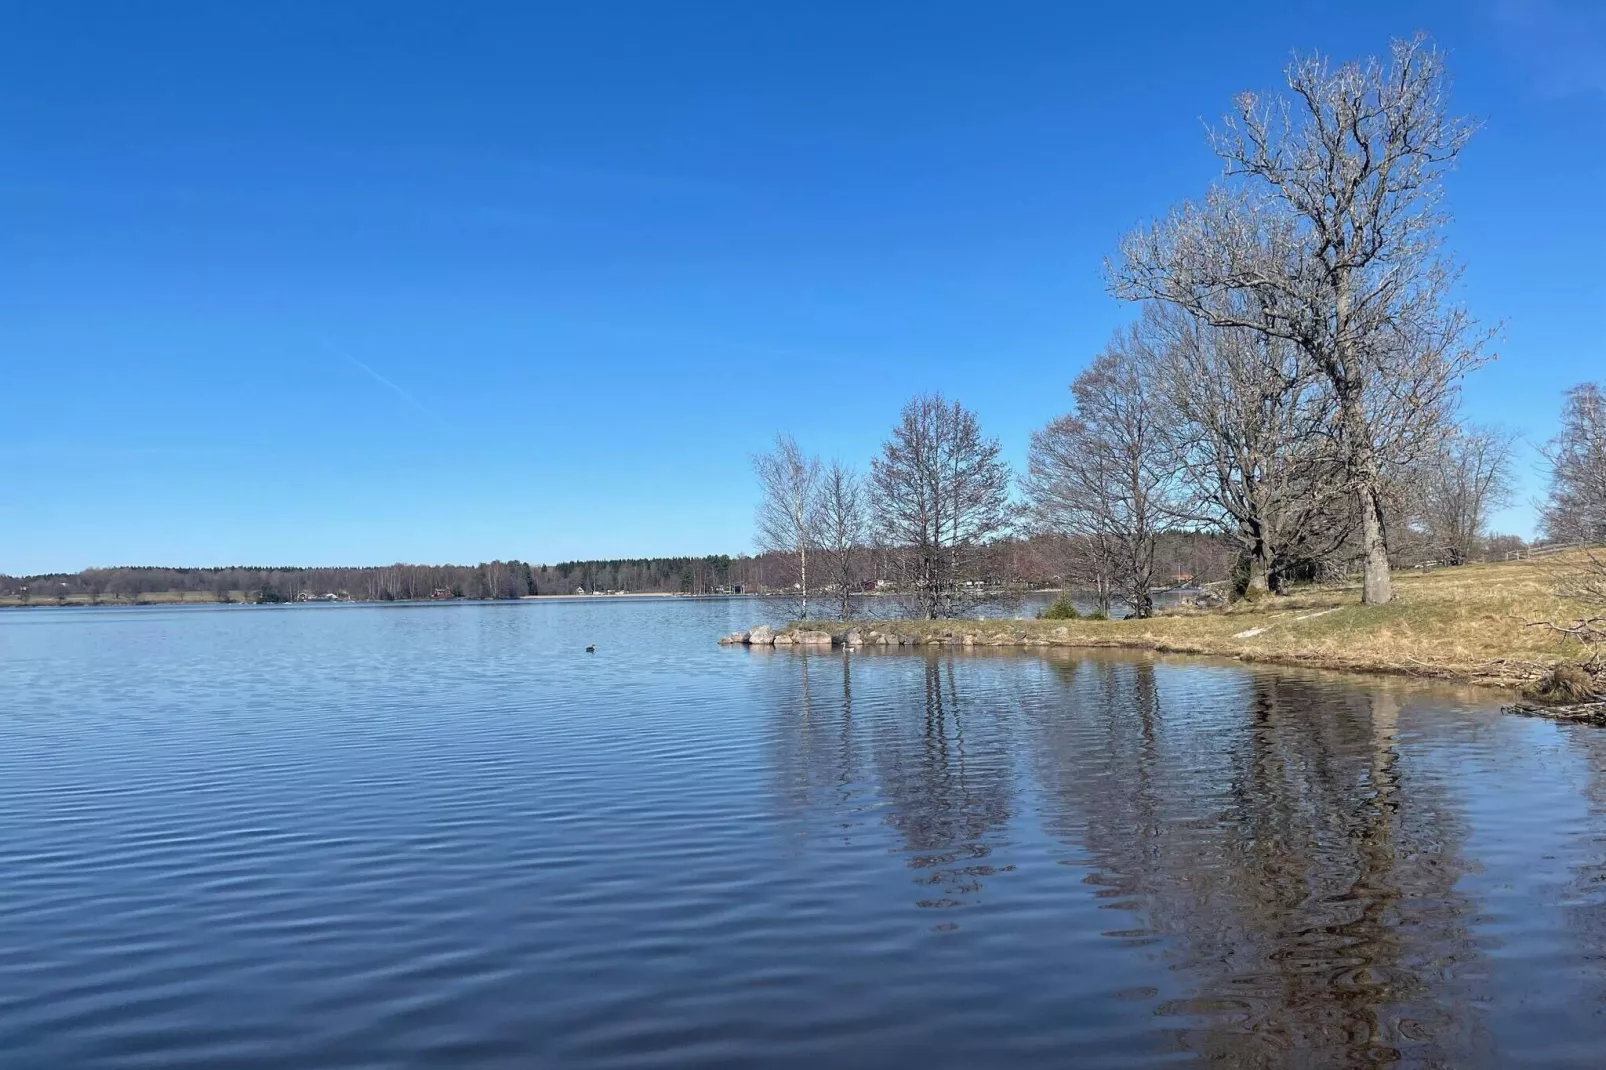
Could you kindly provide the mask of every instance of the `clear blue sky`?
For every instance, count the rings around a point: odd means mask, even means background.
[[[1131,310],[1104,294],[1100,264],[1126,228],[1201,190],[1218,169],[1200,133],[1241,88],[1274,88],[1291,48],[1357,57],[1422,28],[1452,52],[1457,108],[1487,120],[1450,184],[1454,247],[1467,263],[1463,297],[1485,320],[1505,322],[1500,361],[1466,384],[1467,411],[1544,440],[1565,384],[1606,376],[1606,5],[1590,0],[1466,0],[1438,4],[1242,2],[1224,19],[1214,4],[927,3],[237,4],[9,3],[0,6],[0,463],[0,571],[27,572],[102,564],[365,563],[731,552],[751,549],[752,487],[746,456],[783,428],[823,455],[867,459],[911,392],[939,388],[971,405],[1019,463],[1031,430],[1067,407],[1067,383]],[[1527,502],[1499,518],[1505,530],[1532,531]],[[1527,457],[1525,498],[1541,484]]]

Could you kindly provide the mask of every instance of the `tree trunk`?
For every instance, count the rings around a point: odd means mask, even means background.
[[[1362,604],[1385,604],[1392,599],[1391,577],[1383,522],[1381,498],[1374,478],[1364,482],[1359,489],[1362,518],[1362,543],[1365,556],[1362,600]]]
[[[1269,592],[1270,588],[1269,573],[1264,544],[1258,542],[1249,553],[1249,573],[1246,585],[1246,590],[1253,590],[1261,592]]]
[[[1385,604],[1392,599],[1392,590],[1385,527],[1381,480],[1374,451],[1360,408],[1359,398],[1352,394],[1345,401],[1346,449],[1349,455],[1349,474],[1355,485],[1362,522],[1362,547],[1364,563],[1362,604]]]
[[[1362,519],[1362,547],[1364,555],[1362,604],[1386,604],[1392,597],[1381,494],[1381,482],[1372,438],[1362,407],[1363,382],[1357,375],[1353,341],[1348,335],[1352,297],[1348,267],[1338,272],[1336,300],[1336,366],[1327,370],[1338,393],[1338,401],[1345,438],[1348,474],[1356,487]]]
[[[1286,593],[1286,582],[1282,570],[1268,565],[1267,570],[1267,589],[1269,593],[1281,595]]]
[[[800,576],[801,599],[800,618],[804,620],[808,619],[808,557],[806,543],[800,543],[799,548]]]

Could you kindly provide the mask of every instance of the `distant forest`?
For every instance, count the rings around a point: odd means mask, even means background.
[[[318,600],[395,601],[460,599],[483,600],[583,593],[648,593],[702,595],[733,593],[772,593],[791,589],[793,572],[784,554],[731,555],[571,561],[543,565],[503,559],[474,565],[395,565],[358,567],[233,566],[212,568],[129,566],[24,576],[0,575],[0,600],[37,604],[72,602],[135,604],[144,601],[284,602]],[[990,586],[1042,587],[1054,584],[1056,553],[1052,538],[1002,539],[985,547],[981,577]],[[1181,534],[1165,538],[1159,551],[1161,577],[1168,583],[1223,578],[1233,555],[1222,541],[1210,536]],[[889,549],[864,554],[855,585],[864,590],[887,586],[898,573],[898,551]]]

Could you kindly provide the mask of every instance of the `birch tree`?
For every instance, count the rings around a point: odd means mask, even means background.
[[[815,546],[818,521],[818,493],[822,469],[817,458],[805,455],[791,436],[782,434],[776,437],[773,448],[767,453],[754,455],[752,463],[760,485],[761,495],[756,517],[757,539],[761,552],[772,552],[785,557],[794,571],[800,598],[800,618],[807,619],[810,588],[810,552]]]
[[[881,537],[906,563],[905,582],[912,590],[919,615],[929,619],[955,615],[960,605],[960,583],[973,577],[979,547],[1007,532],[1010,523],[1009,472],[997,440],[984,437],[974,413],[936,393],[918,396],[905,405],[898,423],[871,466],[872,511]]]
[[[1421,37],[1393,43],[1387,63],[1375,60],[1332,67],[1322,56],[1299,57],[1285,70],[1289,94],[1269,99],[1246,92],[1211,141],[1227,172],[1201,204],[1184,204],[1165,220],[1128,236],[1110,270],[1112,291],[1126,298],[1170,300],[1213,326],[1249,329],[1291,342],[1301,348],[1324,378],[1330,397],[1345,474],[1359,517],[1365,568],[1362,601],[1376,604],[1391,599],[1385,471],[1392,451],[1419,449],[1428,427],[1437,427],[1462,375],[1482,361],[1488,335],[1479,333],[1467,312],[1448,303],[1459,269],[1443,256],[1442,182],[1476,127],[1447,111],[1447,81],[1441,55]],[[1257,314],[1247,316],[1229,294],[1252,297]]]

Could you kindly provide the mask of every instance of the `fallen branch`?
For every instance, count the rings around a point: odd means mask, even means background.
[[[1547,620],[1525,622],[1525,628],[1541,627],[1574,638],[1585,644],[1606,643],[1606,617],[1577,618],[1571,624],[1560,624]]]
[[[1552,706],[1524,703],[1503,707],[1503,712],[1569,722],[1606,725],[1606,702],[1588,702],[1568,705]]]

